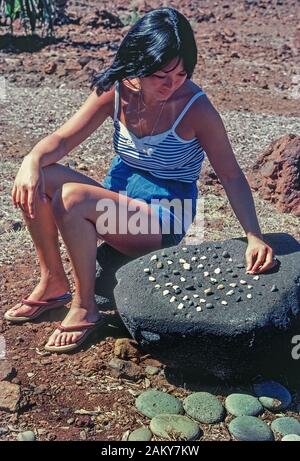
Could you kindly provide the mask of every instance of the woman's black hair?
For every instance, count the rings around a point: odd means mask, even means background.
[[[183,66],[187,74],[187,78],[191,78],[197,61],[197,48],[193,31],[189,22],[186,17],[177,10],[169,7],[163,7],[152,10],[147,13],[135,23],[123,39],[121,43],[111,66],[103,72],[92,77],[90,89],[96,88],[97,95],[104,91],[108,91],[116,81],[121,81],[128,78],[141,77],[149,76],[166,65],[174,58],[179,57],[183,59]]]

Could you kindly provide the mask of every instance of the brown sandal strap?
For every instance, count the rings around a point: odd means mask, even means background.
[[[58,323],[57,329],[58,329],[62,332],[71,332],[79,330],[83,330],[92,328],[96,326],[97,326],[98,321],[94,323],[78,324],[70,326],[64,326],[60,323],[59,325]]]
[[[31,306],[44,306],[50,304],[48,303],[63,302],[61,303],[66,302],[71,298],[71,294],[67,293],[65,293],[65,294],[58,297],[52,298],[47,299],[49,300],[43,301],[35,301],[24,298],[22,299],[22,303]]]

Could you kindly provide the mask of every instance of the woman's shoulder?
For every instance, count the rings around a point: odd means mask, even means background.
[[[205,125],[204,120],[211,121],[219,117],[219,113],[210,100],[203,88],[203,87],[196,84],[190,81],[190,88],[191,92],[190,94],[190,98],[199,93],[201,95],[195,99],[190,107],[188,112],[189,126],[194,129],[195,134],[199,128],[199,123],[200,119]]]
[[[195,94],[199,92],[204,92],[203,87],[199,85],[192,81],[193,80],[187,79],[189,80],[186,80],[187,89],[193,93]]]
[[[199,94],[199,97],[195,98],[190,109],[191,109],[198,104],[202,104],[201,101],[202,100],[207,96],[202,88],[202,87],[190,80],[186,80],[180,92],[175,99],[177,99],[178,105],[181,106],[183,102],[183,107],[187,104],[193,99],[195,95]]]
[[[214,107],[213,106],[203,87],[191,81],[189,81],[190,85],[191,97],[192,97],[197,94],[199,94],[199,96],[193,103],[191,108],[191,112],[193,112],[193,115],[200,112],[203,114],[205,111],[210,110]]]

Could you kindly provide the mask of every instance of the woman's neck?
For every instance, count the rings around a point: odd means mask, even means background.
[[[140,88],[139,80],[135,79],[127,79],[123,81],[124,85],[131,91],[135,93],[138,97],[141,97],[142,103],[146,108],[154,108],[163,103],[164,101],[157,98],[153,97],[153,95],[148,95],[143,92]],[[142,94],[139,93],[142,91]]]

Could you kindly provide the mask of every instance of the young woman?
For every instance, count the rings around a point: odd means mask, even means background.
[[[58,243],[58,229],[69,251],[75,278],[75,292],[68,315],[49,338],[46,349],[52,351],[66,351],[76,348],[99,323],[100,315],[94,299],[95,268],[97,239],[101,238],[122,253],[135,257],[163,247],[178,244],[185,234],[196,213],[197,182],[205,152],[222,184],[248,240],[246,255],[247,270],[251,273],[261,273],[274,266],[273,249],[264,242],[257,219],[252,195],[247,181],[236,160],[220,116],[205,93],[191,79],[197,60],[197,48],[190,24],[182,14],[171,8],[159,8],[149,12],[134,25],[123,40],[110,67],[91,81],[92,92],[78,112],[61,127],[38,143],[24,158],[13,185],[12,196],[14,205],[21,209],[36,248],[41,270],[40,281],[29,296],[5,313],[5,318],[12,322],[22,322],[34,319],[47,309],[52,309],[71,300],[68,281],[62,264]],[[102,184],[57,162],[69,153],[99,127],[109,115],[114,121],[115,130],[113,140],[116,154]],[[137,233],[137,227],[130,222],[137,210],[148,231]],[[107,202],[110,227],[107,232],[104,220],[104,206]],[[167,207],[173,199],[183,207]],[[152,199],[164,199],[166,204],[154,203]]]

